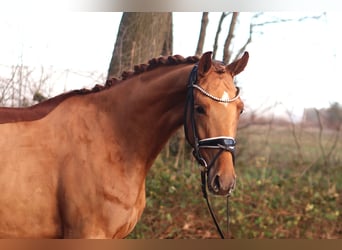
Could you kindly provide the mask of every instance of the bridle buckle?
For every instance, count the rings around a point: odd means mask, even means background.
[[[196,150],[193,150],[192,152],[194,157],[197,161],[199,165],[199,168],[201,172],[207,172],[208,170],[208,165],[206,161],[199,153],[200,152],[196,152]]]

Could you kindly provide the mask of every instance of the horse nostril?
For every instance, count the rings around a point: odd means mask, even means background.
[[[235,178],[231,179],[222,179],[222,176],[218,175],[216,175],[212,180],[210,185],[210,190],[215,194],[222,195],[226,195],[230,196],[232,192],[235,188],[236,183],[236,179]]]
[[[219,192],[220,188],[220,183],[219,176],[217,175],[214,180],[213,183],[213,189],[215,192]]]

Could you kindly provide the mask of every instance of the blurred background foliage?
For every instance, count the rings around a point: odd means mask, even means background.
[[[279,238],[332,239],[341,238],[342,232],[342,145],[339,140],[334,146],[334,141],[342,135],[340,130],[326,130],[320,131],[319,127],[268,120],[267,124],[258,125],[256,121],[245,128],[246,119],[241,122],[241,127],[238,133],[237,156],[236,171],[238,178],[237,186],[229,200],[229,211],[230,217],[229,237],[238,239],[261,238]],[[179,131],[159,156],[149,173],[146,181],[147,203],[141,220],[128,238],[219,238],[201,193],[200,174],[197,164],[193,160],[189,146],[178,142],[185,140],[182,136],[183,131]],[[222,229],[227,233],[226,226],[227,221],[226,212],[226,198],[210,196]],[[296,139],[300,144],[300,149],[296,145]],[[321,149],[319,145],[324,145],[325,151]],[[333,146],[332,152],[326,152]],[[320,132],[325,135],[320,138]]]

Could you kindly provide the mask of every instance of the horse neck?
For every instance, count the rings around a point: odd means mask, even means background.
[[[145,163],[147,170],[151,165],[167,141],[171,136],[183,123],[184,107],[185,107],[187,84],[190,72],[193,66],[188,64],[168,66],[162,66],[153,70],[145,72],[129,79],[108,91],[109,98],[103,98],[107,101],[106,105],[111,107],[116,106],[115,113],[113,115],[113,126],[119,126],[121,141],[126,143],[127,152],[129,152]]]

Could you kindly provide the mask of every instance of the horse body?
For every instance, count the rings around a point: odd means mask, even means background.
[[[71,95],[42,113],[38,119],[22,118],[21,121],[11,122],[4,120],[0,126],[0,146],[1,150],[0,163],[0,238],[123,238],[132,230],[142,214],[145,204],[145,180],[147,173],[153,162],[172,133],[183,124],[183,114],[186,97],[186,85],[194,62],[190,59],[187,63],[183,62],[175,65],[166,64],[130,77],[114,86],[95,93]],[[223,156],[231,160],[230,156]]]
[[[47,237],[100,238],[122,237],[132,230],[143,210],[145,203],[145,176],[154,159],[172,132],[182,124],[182,105],[166,103],[169,98],[161,98],[161,89],[156,84],[130,79],[126,82],[107,90],[90,95],[68,98],[45,117],[39,120],[2,124],[0,128],[2,155],[0,159],[0,189],[2,193],[0,197],[0,235],[7,237]],[[187,75],[173,81],[167,93],[176,95],[173,100],[184,104],[185,96],[179,99],[179,92],[184,92]],[[144,74],[154,74],[161,70],[168,70],[161,68]],[[156,97],[146,99],[146,93]],[[168,112],[178,115],[175,117],[169,114],[165,117]],[[162,136],[155,131],[163,131]],[[155,120],[155,114],[159,119]]]

